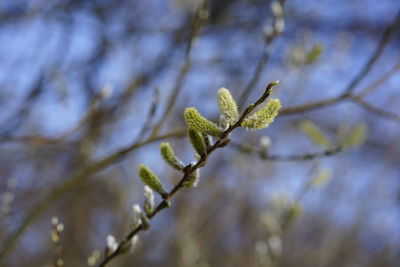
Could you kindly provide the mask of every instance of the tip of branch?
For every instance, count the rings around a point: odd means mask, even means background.
[[[278,79],[277,81],[271,82],[270,83],[271,86],[275,86],[279,84],[280,82]]]
[[[267,99],[271,93],[272,88],[280,83],[280,81],[276,80],[278,81],[274,81],[269,83],[268,84],[263,95],[259,100],[260,103],[257,104],[259,104],[265,101],[266,97]]]

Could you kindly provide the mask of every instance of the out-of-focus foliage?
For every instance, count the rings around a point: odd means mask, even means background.
[[[305,120],[300,122],[299,127],[314,143],[325,148],[327,148],[331,147],[331,142],[327,136],[313,123],[311,121]]]

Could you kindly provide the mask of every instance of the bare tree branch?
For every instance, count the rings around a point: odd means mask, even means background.
[[[273,51],[272,47],[274,42],[277,38],[282,32],[280,29],[277,29],[276,24],[278,20],[281,20],[281,23],[284,22],[283,14],[279,14],[277,17],[277,14],[273,14],[274,19],[272,28],[272,32],[268,33],[263,33],[266,34],[265,39],[265,44],[263,48],[257,65],[251,78],[245,88],[242,94],[239,98],[238,103],[239,108],[242,108],[253,90],[259,81],[261,77],[262,73],[269,61],[272,51]],[[285,0],[278,1],[282,7],[282,11],[284,10],[284,6]]]
[[[259,156],[260,159],[267,161],[306,161],[321,158],[328,156],[332,156],[344,151],[343,146],[337,146],[333,148],[324,151],[311,153],[300,154],[286,155],[277,155],[269,154],[267,151],[258,149],[256,147],[249,145],[232,143],[232,148],[236,149],[242,153],[246,154]]]
[[[190,61],[190,54],[193,44],[193,42],[199,31],[201,27],[205,21],[201,14],[206,11],[208,1],[204,0],[201,5],[198,9],[192,21],[191,26],[191,30],[189,38],[186,46],[184,60],[181,67],[178,75],[175,82],[175,85],[169,98],[167,104],[166,108],[158,123],[154,126],[151,136],[157,135],[160,130],[167,117],[172,110],[175,103],[182,88],[185,79],[190,69],[191,64]]]
[[[400,63],[398,63],[395,65],[385,73],[383,74],[381,78],[378,79],[370,85],[366,87],[358,93],[359,98],[363,98],[368,95],[375,91],[381,85],[389,79],[400,70]]]
[[[399,11],[392,23],[387,27],[378,45],[373,53],[366,63],[360,71],[349,84],[344,91],[346,93],[351,93],[356,87],[368,74],[383,52],[386,46],[400,27],[400,11]]]
[[[374,114],[383,118],[387,119],[400,123],[400,115],[384,110],[373,105],[367,102],[361,98],[359,97],[353,97],[352,96],[351,101],[360,106],[366,110]]]

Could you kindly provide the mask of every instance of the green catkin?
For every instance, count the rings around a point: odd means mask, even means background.
[[[288,210],[286,210],[286,219],[285,226],[286,228],[290,228],[297,220],[299,216],[300,216],[302,212],[302,208],[300,204],[298,203],[294,203],[292,207],[288,208]]]
[[[360,122],[351,128],[344,141],[343,144],[346,147],[356,147],[364,143],[366,139],[368,129],[366,124],[361,122]]]
[[[312,122],[307,120],[304,120],[300,122],[299,127],[314,143],[318,145],[327,149],[331,147],[332,147],[331,141],[329,139],[322,130],[318,127]]]
[[[202,134],[190,128],[189,128],[188,132],[188,136],[191,143],[193,147],[200,156],[201,157],[205,157],[207,153],[207,149],[204,138]]]
[[[259,110],[244,120],[241,124],[242,127],[244,127],[252,129],[261,129],[266,128],[273,122],[274,118],[278,115],[278,111],[281,107],[281,104],[279,99],[272,99]]]
[[[236,102],[232,96],[229,90],[225,88],[220,88],[218,91],[218,103],[221,115],[221,125],[228,125],[228,126],[232,125],[238,120],[239,114],[238,108]]]
[[[164,142],[160,144],[160,153],[165,162],[171,166],[173,168],[179,171],[181,171],[183,170],[185,166],[183,162],[176,156],[172,148],[168,142]]]
[[[217,125],[203,117],[194,106],[189,108],[186,108],[184,112],[184,118],[187,125],[198,132],[217,137],[221,136],[223,132]]]
[[[149,186],[152,190],[158,193],[163,196],[168,194],[167,193],[158,177],[146,166],[146,165],[142,164],[139,166],[138,173],[140,177],[140,178],[144,184]]]

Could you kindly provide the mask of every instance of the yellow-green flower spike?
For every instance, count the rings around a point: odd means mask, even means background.
[[[329,169],[321,169],[317,175],[313,177],[312,178],[309,182],[310,185],[314,187],[322,187],[328,183],[332,177],[332,171]]]
[[[304,120],[299,124],[299,128],[316,144],[320,146],[328,149],[328,148],[332,147],[331,141],[329,139],[321,129],[312,122],[308,120]]]
[[[295,223],[302,212],[302,206],[299,204],[301,203],[294,203],[291,207],[286,210],[286,219],[285,223],[284,228],[288,229],[289,228]]]
[[[353,126],[347,134],[344,141],[343,140],[343,145],[346,147],[356,147],[361,145],[365,142],[367,135],[368,129],[366,124],[361,122]]]
[[[196,108],[192,107],[188,108],[186,108],[184,112],[184,118],[188,126],[193,129],[201,133],[217,137],[221,136],[223,132],[217,125],[203,117],[197,110]]]
[[[279,84],[281,82],[278,80],[275,81],[270,83],[272,86],[275,86]]]
[[[305,60],[305,64],[312,64],[316,62],[320,57],[324,49],[324,46],[321,44],[317,44],[312,47],[312,48],[306,55]]]
[[[149,186],[152,190],[158,193],[162,196],[168,195],[167,194],[167,193],[158,177],[146,166],[147,165],[142,164],[139,166],[138,173],[140,177],[140,178],[144,184]]]
[[[164,142],[160,144],[160,151],[161,155],[165,162],[171,166],[173,168],[179,171],[181,171],[183,170],[185,166],[183,162],[176,156],[172,148],[168,142]]]
[[[188,136],[191,143],[193,147],[200,156],[201,157],[205,157],[207,153],[207,149],[204,138],[201,133],[198,132],[190,128],[189,128],[188,132]]]
[[[239,116],[239,113],[236,101],[233,98],[229,90],[225,88],[220,88],[218,92],[218,103],[222,119],[224,120],[223,124],[233,125],[237,120]]]
[[[273,122],[274,118],[278,115],[278,111],[281,107],[281,104],[279,99],[272,99],[259,110],[257,111],[253,114],[245,119],[241,124],[242,127],[244,127],[252,129],[261,129],[266,128]]]

